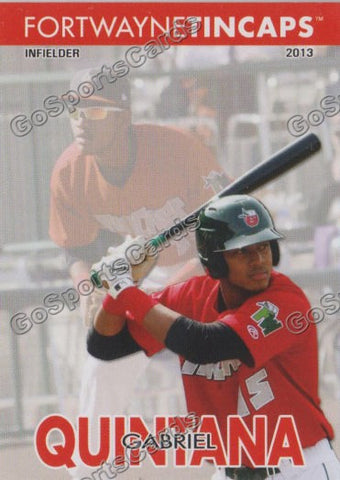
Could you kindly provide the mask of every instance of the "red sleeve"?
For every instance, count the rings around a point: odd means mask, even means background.
[[[301,341],[305,341],[306,334],[310,336],[312,328],[306,330],[300,334],[293,332],[289,327],[289,318],[295,311],[305,317],[310,306],[308,301],[302,292],[286,290],[270,289],[251,298],[241,307],[234,312],[226,315],[218,320],[231,327],[239,336],[245,344],[253,357],[256,367],[263,365],[269,360],[285,351],[297,349]]]

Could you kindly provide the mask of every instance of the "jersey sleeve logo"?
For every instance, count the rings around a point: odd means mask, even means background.
[[[264,301],[262,302],[257,302],[257,306],[261,307],[250,317],[255,321],[256,321],[261,329],[263,335],[266,336],[283,327],[282,323],[277,317],[279,312],[279,308],[274,304],[268,301]]]
[[[253,325],[248,325],[247,328],[247,330],[251,337],[256,340],[259,338],[259,333],[257,328]]]

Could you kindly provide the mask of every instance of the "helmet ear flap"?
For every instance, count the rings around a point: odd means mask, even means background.
[[[277,240],[273,240],[269,242],[271,243],[270,244],[272,255],[272,260],[273,266],[277,266],[279,264],[280,258],[280,251],[279,244]]]
[[[214,253],[210,254],[207,268],[209,273],[212,278],[217,279],[223,278],[227,276],[228,274],[228,267],[224,259],[222,251],[217,253]]]

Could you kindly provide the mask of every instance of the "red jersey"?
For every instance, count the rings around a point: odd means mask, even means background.
[[[53,171],[51,182],[50,235],[53,241],[61,247],[68,248],[87,246],[96,239],[101,229],[124,236],[128,234],[132,236],[142,235],[151,238],[189,214],[214,194],[218,184],[220,181],[219,189],[227,182],[216,163],[212,154],[195,135],[173,128],[145,124],[133,125],[135,144],[135,164],[130,176],[122,187],[110,183],[104,178],[93,156],[80,154],[76,143],[72,144],[60,157]],[[193,243],[189,236],[179,241],[172,242],[172,247],[162,254],[161,263],[175,263],[189,258],[193,250]],[[175,261],[169,259],[169,255],[176,256]]]
[[[155,295],[159,302],[177,312],[194,320],[205,323],[217,321],[225,323],[237,333],[249,350],[254,360],[254,366],[250,368],[237,359],[222,361],[216,364],[198,365],[181,358],[181,367],[188,409],[200,415],[214,415],[218,422],[222,437],[226,437],[227,415],[241,415],[252,432],[252,416],[257,415],[265,415],[268,419],[268,438],[272,438],[278,417],[282,415],[290,415],[294,417],[302,447],[312,446],[322,438],[333,438],[332,428],[322,412],[318,395],[318,360],[316,327],[312,324],[301,334],[294,334],[287,327],[287,318],[294,312],[299,312],[303,315],[309,310],[310,305],[302,290],[283,274],[273,272],[269,287],[264,291],[253,295],[238,308],[219,312],[217,308],[219,287],[219,281],[207,276],[195,277],[186,282],[169,287]],[[163,345],[151,339],[149,334],[129,321],[129,329],[136,341],[151,354]]]

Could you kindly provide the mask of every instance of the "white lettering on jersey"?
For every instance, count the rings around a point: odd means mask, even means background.
[[[257,411],[267,404],[271,402],[275,398],[272,390],[270,385],[268,381],[264,381],[268,375],[266,370],[267,369],[263,368],[245,380],[245,384],[249,395],[249,400],[255,410]],[[238,409],[237,414],[243,417],[249,415],[250,413],[243,395],[241,388],[239,388],[238,397]]]
[[[268,381],[264,381],[268,376],[265,368],[262,369],[250,377],[245,382],[249,393],[253,397],[250,397],[250,401],[255,409],[256,411],[274,399],[274,395]]]
[[[167,201],[160,209],[148,209],[145,207],[136,210],[128,215],[94,214],[96,221],[105,229],[122,235],[123,236],[129,235],[136,236],[142,235],[149,238],[158,234],[175,223],[180,218],[185,218],[188,214],[184,209],[185,204],[178,196]],[[173,242],[176,246],[179,255],[183,255],[190,249],[190,241],[183,235],[180,242]]]
[[[195,364],[186,360],[184,362],[181,369],[182,374],[196,376],[204,376],[209,380],[222,381],[229,377],[239,369],[241,362],[237,359],[236,359],[222,361],[214,364],[204,364],[206,365]]]
[[[237,411],[237,415],[241,417],[245,417],[249,415],[250,413],[250,412],[247,406],[246,402],[242,393],[241,388],[239,388],[238,392]]]

